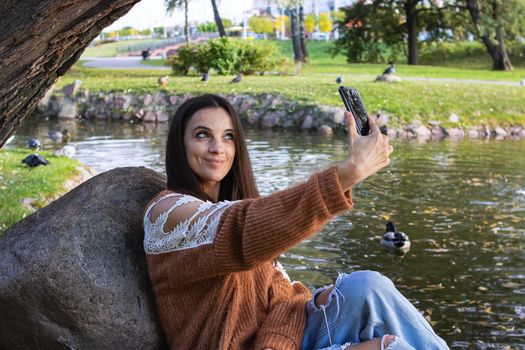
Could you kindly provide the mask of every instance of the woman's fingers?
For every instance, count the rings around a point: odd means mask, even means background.
[[[369,121],[369,126],[372,133],[380,133],[380,130],[376,120],[374,117],[370,117],[368,123]]]
[[[357,131],[355,120],[352,114],[352,113],[347,111],[346,113],[345,111],[345,116],[347,124],[348,135],[349,139],[349,145],[351,145],[359,136],[358,132]]]

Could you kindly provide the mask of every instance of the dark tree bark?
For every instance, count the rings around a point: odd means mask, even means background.
[[[304,15],[303,6],[299,6],[299,32],[301,45],[301,49],[303,56],[303,63],[306,63],[308,60],[308,54],[307,47],[305,41],[304,19]]]
[[[492,41],[488,33],[483,31],[480,22],[482,14],[477,0],[466,0],[467,8],[470,14],[479,36],[481,39],[491,57],[493,63],[492,70],[506,70],[508,71],[513,69],[512,65],[505,47],[504,38],[504,34],[499,21],[499,10],[497,1],[492,1],[492,17],[496,24],[496,30],[495,37],[497,41],[497,45]]]
[[[298,12],[295,8],[290,11],[291,22],[292,42],[294,53],[294,58],[296,66],[296,74],[300,75],[301,71],[301,65],[304,59],[303,54],[301,47],[301,43],[298,19]]]
[[[418,63],[419,50],[418,49],[418,34],[419,32],[417,27],[418,25],[418,13],[416,9],[417,4],[421,0],[407,0],[404,5],[405,12],[406,16],[406,20],[408,40],[408,65],[417,65]]]
[[[215,0],[211,0],[212,5],[214,14],[214,18],[221,38],[226,36],[224,27],[218,9],[217,5]]]
[[[0,80],[0,147],[4,145],[7,139],[17,130],[24,118],[32,112],[39,101],[60,76],[64,74],[78,59],[86,47],[103,29],[128,12],[140,0],[2,0],[0,4]]]
[[[184,0],[185,21],[184,34],[185,32],[185,39],[187,46],[190,42],[189,27],[188,8],[188,0]]]

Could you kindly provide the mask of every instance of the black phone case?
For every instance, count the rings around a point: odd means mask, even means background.
[[[369,123],[369,116],[367,112],[360,96],[356,89],[340,86],[339,91],[345,105],[346,109],[352,113],[356,122],[356,129],[360,135],[368,135],[370,130]]]

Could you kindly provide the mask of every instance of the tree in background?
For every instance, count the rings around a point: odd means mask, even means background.
[[[249,25],[252,31],[256,33],[263,34],[272,34],[274,31],[274,21],[272,18],[265,16],[254,16],[249,19]]]
[[[118,31],[112,31],[107,33],[107,37],[104,38],[106,39],[118,39],[119,35],[118,37]]]
[[[357,62],[384,63],[391,60],[395,60],[404,53],[404,45],[398,29],[402,19],[400,14],[395,12],[390,6],[382,6],[367,4],[363,2],[358,2],[352,6],[344,8],[345,17],[338,25],[341,36],[335,43],[335,47],[331,50],[334,55],[341,52],[345,54],[348,62]]]
[[[216,0],[211,0],[212,5],[214,14],[214,18],[219,32],[220,37],[224,37],[226,36],[223,23],[219,13],[218,10],[217,3],[216,5]]]
[[[506,39],[517,41],[522,40],[525,35],[525,4],[523,0],[464,0],[459,3],[468,9],[474,28],[473,32],[483,43],[492,60],[492,70],[513,70],[506,46]]]
[[[298,10],[299,10],[299,32],[301,48],[303,56],[303,61],[305,64],[308,60],[309,55],[308,52],[306,45],[305,25],[303,6],[301,5]]]
[[[222,22],[225,28],[230,28],[233,24],[232,20],[224,18],[223,17]]]
[[[150,36],[152,35],[152,31],[149,29],[146,29],[139,31],[139,35],[144,36]]]
[[[277,16],[277,17],[275,21],[275,30],[281,32],[283,27],[286,29],[289,25],[290,19],[288,16],[284,15],[285,16]],[[284,22],[284,27],[283,24],[283,20]]]
[[[163,27],[155,27],[154,26],[153,31],[155,37],[159,37],[161,38],[165,37],[165,28]]]
[[[318,21],[319,25],[319,30],[322,32],[328,33],[332,31],[333,27],[333,22],[329,13],[325,12],[321,13],[320,13]]]
[[[295,8],[290,10],[289,10],[291,21],[292,42],[294,54],[294,58],[296,65],[296,74],[300,74],[301,69],[301,65],[304,60],[304,57],[301,45],[298,14],[298,12]]]
[[[188,44],[190,40],[189,33],[188,9],[188,4],[189,0],[165,0],[165,4],[167,11],[170,15],[174,10],[181,7],[184,7],[185,17],[184,35],[185,35],[186,44]]]
[[[304,22],[305,30],[307,33],[311,33],[314,32],[315,28],[315,23],[316,21],[315,14],[312,13],[307,15]]]
[[[335,52],[345,51],[349,61],[357,61],[362,62],[370,59],[375,62],[382,62],[386,59],[393,60],[401,55],[400,48],[405,46],[408,63],[414,65],[419,63],[419,41],[422,36],[428,42],[446,37],[451,30],[440,17],[449,5],[445,0],[428,0],[380,0],[366,1],[360,0],[350,6],[343,8],[344,19],[337,22],[339,28],[343,36],[337,40]]]
[[[132,27],[128,26],[123,28],[118,31],[118,34],[120,38],[134,38],[139,35],[139,31]]]
[[[217,32],[217,27],[216,23],[209,22],[205,22],[198,25],[198,30],[203,33],[208,32]]]
[[[304,18],[303,7],[295,1],[296,6],[287,8],[287,12],[290,14],[291,22],[292,42],[294,53],[294,58],[296,66],[296,73],[297,75],[301,74],[302,63],[306,63],[308,58],[308,54],[305,41],[304,34]]]
[[[401,3],[397,5],[402,5],[405,12],[405,23],[407,36],[408,46],[408,64],[417,65],[419,60],[418,59],[419,50],[418,45],[418,36],[419,32],[418,28],[419,16],[418,4],[422,3],[422,0],[405,0],[400,2]]]

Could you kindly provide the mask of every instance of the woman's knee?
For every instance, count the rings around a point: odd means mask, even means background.
[[[387,277],[376,271],[363,270],[352,272],[354,273],[340,275],[336,282],[336,286],[339,291],[343,292],[343,295],[347,293],[363,295],[361,294],[367,294],[371,292],[377,293],[381,292],[387,292],[395,288],[393,282]]]

